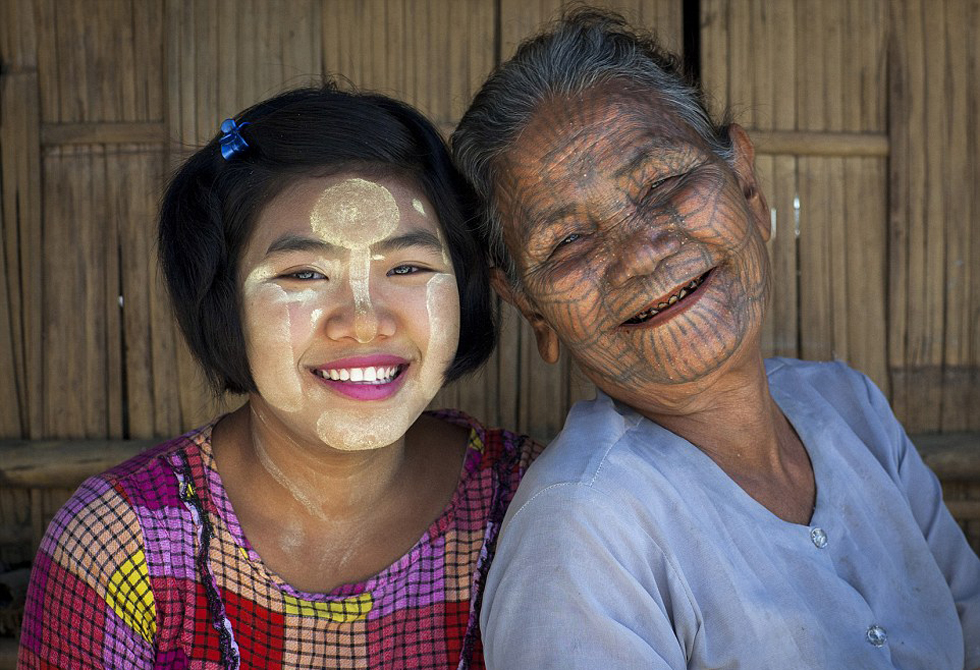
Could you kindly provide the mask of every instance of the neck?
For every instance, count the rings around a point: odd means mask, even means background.
[[[655,413],[647,417],[698,447],[725,469],[761,472],[779,470],[789,442],[796,439],[793,430],[770,394],[765,368],[760,354],[737,369],[731,370],[691,395],[689,403],[675,411]]]
[[[383,448],[357,451],[345,451],[320,442],[309,443],[298,438],[259,401],[253,399],[247,405],[242,446],[244,453],[243,465],[251,471],[256,481],[265,480],[271,485],[264,487],[274,499],[304,512],[313,520],[324,522],[334,519],[349,521],[370,510],[391,493],[397,483],[405,462],[405,440],[403,435],[396,443]]]

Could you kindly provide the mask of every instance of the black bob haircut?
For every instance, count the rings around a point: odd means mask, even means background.
[[[241,319],[241,300],[237,279],[238,264],[259,213],[274,197],[299,179],[349,172],[404,179],[419,187],[433,206],[448,245],[460,297],[460,335],[455,358],[444,375],[447,383],[477,369],[490,355],[496,343],[496,319],[489,286],[486,255],[475,233],[475,200],[471,190],[453,164],[445,143],[432,124],[412,107],[382,95],[343,90],[329,80],[319,86],[291,90],[254,105],[235,117],[248,148],[227,160],[222,157],[218,135],[188,159],[174,175],[162,200],[159,224],[159,256],[177,320],[187,342],[215,391],[246,393],[257,391],[248,363]]]

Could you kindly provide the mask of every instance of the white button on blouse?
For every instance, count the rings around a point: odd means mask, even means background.
[[[887,641],[887,634],[884,628],[877,625],[872,625],[867,631],[867,639],[869,643],[876,647],[882,647]]]

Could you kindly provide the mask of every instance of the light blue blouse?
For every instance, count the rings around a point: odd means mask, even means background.
[[[809,526],[784,522],[748,495],[698,448],[604,395],[572,407],[563,431],[529,470],[509,510],[488,579],[481,620],[489,669],[552,668],[723,668],[770,669],[841,668],[945,670],[980,667],[980,562],[942,502],[939,482],[923,463],[878,389],[866,377],[842,364],[773,359],[766,362],[771,392],[808,449],[817,485],[816,507]]]

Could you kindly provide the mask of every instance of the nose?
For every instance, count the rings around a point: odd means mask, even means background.
[[[663,260],[678,252],[682,243],[676,234],[669,230],[653,230],[648,226],[642,225],[615,241],[615,249],[610,249],[612,257],[616,259],[609,268],[609,282],[617,287],[635,277],[651,274]]]
[[[338,340],[349,338],[363,344],[368,343],[380,337],[389,337],[395,333],[395,319],[380,291],[371,291],[366,280],[362,283],[351,281],[350,290],[345,293],[342,306],[338,304],[326,320],[326,333],[331,339]]]

